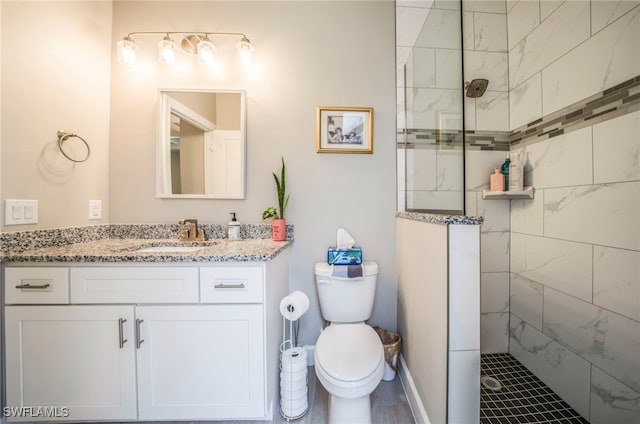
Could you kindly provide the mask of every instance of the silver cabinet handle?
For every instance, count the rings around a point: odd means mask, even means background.
[[[230,288],[228,289],[235,288],[245,288],[245,284],[244,283],[234,284],[226,284],[220,283],[222,284],[218,284],[214,285],[214,288],[219,289],[225,289]]]
[[[141,336],[141,332],[140,327],[141,323],[145,321],[141,319],[136,319],[135,333],[136,343],[136,349],[140,349],[141,345],[144,341],[140,336]]]
[[[123,327],[124,323],[128,320],[121,318],[120,317],[118,321],[119,323],[119,347],[121,350],[124,346],[124,345],[128,340],[123,338],[124,329]]]
[[[15,286],[16,289],[45,289],[50,287],[50,284],[48,283],[34,285],[28,284],[30,283],[26,283],[24,284],[20,284]]]

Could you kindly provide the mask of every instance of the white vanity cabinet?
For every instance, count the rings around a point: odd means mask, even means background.
[[[167,266],[154,264],[123,266],[87,265],[40,268],[36,266],[5,266],[5,293],[6,407],[68,407],[68,416],[25,417],[25,421],[154,420],[215,420],[270,419],[278,408],[278,348],[282,338],[278,301],[288,293],[288,254],[287,250],[269,261]],[[32,287],[18,288],[28,279]],[[7,421],[21,421],[10,416]],[[52,300],[47,305],[47,292]]]
[[[6,393],[6,405],[10,407],[59,407],[58,411],[52,413],[64,420],[66,413],[61,409],[68,407],[70,415],[67,419],[79,420],[102,419],[136,419],[135,354],[132,346],[133,332],[122,327],[134,321],[134,307],[125,305],[93,306],[69,306],[6,306],[5,311]],[[120,348],[120,328],[123,328],[122,340],[129,340]],[[27,421],[32,421],[32,417],[22,417]],[[47,416],[40,420],[50,420]]]
[[[260,417],[265,414],[264,377],[264,355],[261,305],[201,305],[197,306],[141,306],[136,309],[136,316],[140,323],[140,336],[144,341],[137,350],[138,374],[139,418],[144,419],[162,419],[173,418],[206,419],[212,417],[230,419],[241,417]]]

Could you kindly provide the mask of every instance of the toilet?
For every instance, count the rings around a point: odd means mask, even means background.
[[[363,266],[362,278],[341,278],[332,276],[332,266],[325,263],[316,263],[315,268],[316,282],[322,316],[329,324],[322,332],[317,340],[314,357],[316,374],[320,382],[329,394],[329,424],[346,423],[372,423],[370,395],[380,383],[384,373],[384,354],[382,342],[377,334],[365,321],[370,318],[374,302],[378,268],[376,262],[365,262]]]

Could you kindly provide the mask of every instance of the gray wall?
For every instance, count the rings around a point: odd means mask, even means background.
[[[2,123],[1,141],[2,159],[0,174],[2,198],[37,199],[39,203],[39,221],[38,225],[4,226],[4,207],[0,208],[2,231],[10,231],[85,225],[109,222],[109,188],[109,92],[111,57],[111,2],[1,2],[2,12],[2,103],[12,107],[2,109],[1,119]],[[56,133],[59,129],[80,134],[91,145],[91,157],[86,162],[75,164],[64,158],[58,150]],[[88,202],[91,198],[103,200],[103,221],[88,221]]]
[[[295,240],[291,260],[291,289],[301,289],[311,297],[311,309],[301,321],[301,341],[314,344],[322,325],[317,301],[313,271],[314,262],[326,260],[326,248],[334,243],[337,227],[345,227],[363,248],[365,260],[376,260],[380,266],[379,284],[372,323],[396,329],[395,206],[394,10],[392,2],[114,2],[113,43],[129,32],[152,28],[174,29],[189,28],[246,33],[256,47],[256,67],[252,73],[240,73],[232,59],[226,66],[226,74],[214,75],[195,67],[188,73],[171,72],[154,65],[153,72],[144,73],[114,63],[112,72],[110,167],[112,222],[177,222],[179,218],[194,217],[205,223],[227,223],[230,211],[236,212],[240,223],[260,223],[262,210],[277,203],[272,172],[279,170],[281,155],[286,159],[287,185],[291,198],[286,214],[289,223],[295,225]],[[157,92],[159,87],[188,88],[244,89],[247,93],[247,197],[242,201],[155,199],[155,151]],[[374,107],[374,155],[320,154],[315,152],[316,107],[321,105],[368,106]],[[225,55],[222,38],[219,55]]]
[[[277,203],[272,173],[279,169],[281,155],[286,159],[290,205],[285,216],[296,228],[291,267],[291,288],[305,291],[311,299],[311,309],[301,322],[301,342],[314,343],[322,324],[315,291],[313,263],[326,260],[326,248],[334,243],[337,227],[345,227],[363,248],[365,258],[380,264],[379,284],[372,324],[396,330],[395,169],[394,2],[230,2],[88,2],[2,2],[2,102],[14,107],[2,109],[2,193],[4,197],[39,199],[39,225],[2,228],[7,231],[74,226],[102,223],[173,223],[192,216],[204,223],[227,223],[233,210],[242,223],[260,223],[262,210]],[[155,199],[155,149],[158,88],[185,88],[242,89],[247,92],[247,156],[248,174],[246,199],[229,201]],[[143,66],[128,68],[115,62],[115,43],[130,31],[183,30],[246,32],[256,48],[256,68],[242,73],[235,64],[234,49],[237,39],[218,39],[219,57],[230,59],[222,72],[211,74],[194,65],[190,68],[163,69],[155,60],[155,38],[139,37]],[[316,106],[370,106],[374,108],[374,154],[316,154]],[[91,144],[92,152],[89,161],[74,166],[55,151],[56,132],[59,128],[79,133]],[[103,199],[103,220],[88,221],[88,199]]]

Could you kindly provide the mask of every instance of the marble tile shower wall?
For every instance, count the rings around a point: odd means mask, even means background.
[[[571,130],[552,138],[525,140],[514,148],[516,152],[525,146],[528,160],[524,183],[536,187],[535,199],[511,201],[510,280],[510,328],[509,351],[592,423],[640,423],[640,111],[628,110],[626,114]],[[508,39],[509,43],[510,125],[513,130],[640,75],[640,1],[529,1],[507,2]]]

